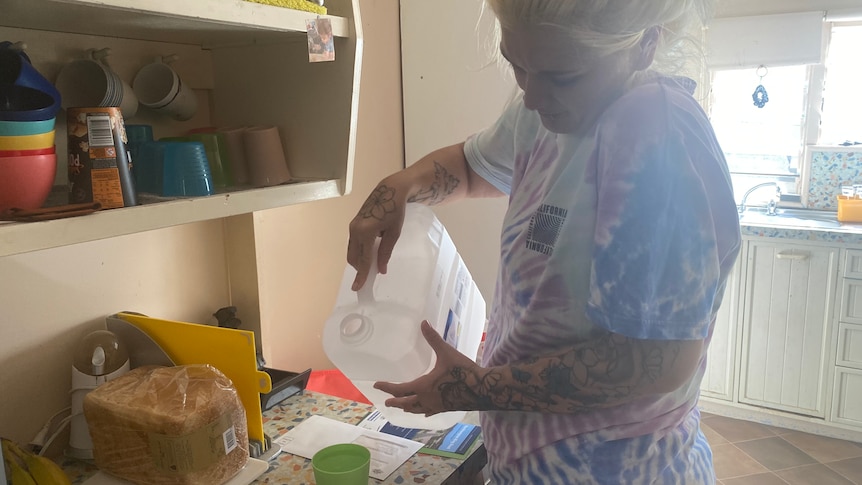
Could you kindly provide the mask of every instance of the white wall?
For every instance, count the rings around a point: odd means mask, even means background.
[[[406,161],[409,165],[436,148],[459,142],[490,124],[497,118],[506,102],[517,90],[508,67],[496,62],[497,47],[493,34],[494,19],[490,11],[482,9],[483,0],[401,0],[402,65],[405,147]],[[497,199],[473,200],[435,207],[435,212],[447,229],[490,309],[499,265],[499,235],[508,200],[504,197]],[[446,35],[440,36],[439,25],[447,25]]]

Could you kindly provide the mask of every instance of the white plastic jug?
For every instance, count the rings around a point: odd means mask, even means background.
[[[446,230],[430,209],[420,204],[408,204],[401,235],[395,247],[385,275],[378,275],[376,269],[376,243],[372,268],[364,287],[357,292],[350,290],[357,271],[348,265],[345,271],[335,307],[324,328],[323,345],[326,355],[394,426],[423,429],[444,429],[454,425],[464,418],[464,412],[449,412],[427,417],[384,406],[390,395],[372,387],[375,381],[401,383],[418,378],[431,370],[436,360],[434,353],[420,332],[420,321],[427,320],[451,345],[475,361],[485,321],[485,303]]]

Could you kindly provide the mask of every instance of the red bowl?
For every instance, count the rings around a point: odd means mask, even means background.
[[[50,195],[57,169],[57,158],[55,153],[39,155],[12,157],[0,157],[0,213],[10,208],[31,209],[39,209]]]
[[[56,154],[56,146],[46,147],[46,148],[26,150],[0,150],[0,158],[19,157],[33,156],[37,155]]]

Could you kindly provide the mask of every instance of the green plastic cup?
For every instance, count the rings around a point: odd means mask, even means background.
[[[312,458],[312,464],[315,478],[317,485],[367,485],[369,480],[370,458],[370,451],[361,445],[353,444],[337,444],[319,450]]]

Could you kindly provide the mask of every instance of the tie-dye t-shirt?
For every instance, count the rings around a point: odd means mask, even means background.
[[[467,140],[465,154],[472,170],[510,196],[501,236],[501,263],[482,363],[494,367],[546,354],[586,337],[595,326],[638,339],[709,340],[728,274],[739,252],[740,236],[731,183],[725,161],[706,115],[691,94],[691,80],[654,76],[628,91],[604,112],[590,136],[558,135],[544,129],[537,113],[526,109],[518,98],[493,126]],[[705,368],[705,345],[699,368],[688,383],[666,395],[644,397],[613,408],[570,414],[519,412],[482,412],[482,422],[493,483],[714,483],[710,451],[699,429],[696,405],[699,385]]]

